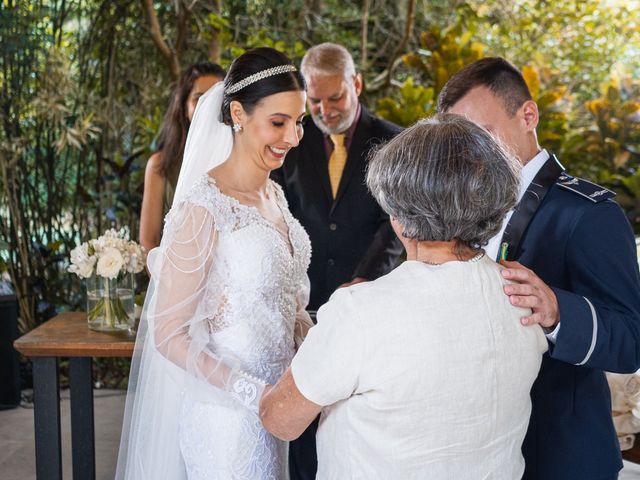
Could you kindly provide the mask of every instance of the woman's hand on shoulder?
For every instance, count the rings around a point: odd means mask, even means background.
[[[553,329],[560,320],[558,301],[553,290],[532,271],[516,261],[509,261],[501,260],[500,264],[507,268],[502,270],[503,277],[514,282],[504,286],[504,293],[509,296],[511,304],[518,307],[532,309],[532,315],[521,318],[521,322],[524,326],[538,324],[547,329]]]

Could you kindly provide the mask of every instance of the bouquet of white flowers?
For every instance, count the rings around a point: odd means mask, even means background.
[[[143,247],[135,242],[130,240],[124,231],[119,232],[114,229],[110,229],[101,236],[83,243],[72,250],[70,254],[71,264],[67,270],[87,280],[88,323],[91,328],[102,330],[120,330],[129,328],[133,315],[133,287],[127,288],[119,288],[118,281],[131,281],[132,274],[141,272],[144,268],[146,254]]]

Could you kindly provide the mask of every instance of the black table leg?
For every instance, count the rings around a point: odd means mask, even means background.
[[[36,452],[36,472],[38,480],[62,480],[61,440],[60,427],[60,408],[58,358],[54,357],[32,357],[33,367],[34,401],[35,444]]]
[[[94,423],[93,387],[92,376],[92,357],[71,357],[70,362],[70,404],[71,414],[72,448],[73,480],[90,480],[95,479],[95,446]]]

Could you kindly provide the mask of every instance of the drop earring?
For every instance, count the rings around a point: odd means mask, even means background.
[[[241,124],[237,123],[234,123],[232,129],[233,127],[234,132],[237,132],[235,133],[242,131],[243,128]]]

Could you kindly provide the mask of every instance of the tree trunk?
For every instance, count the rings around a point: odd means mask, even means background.
[[[164,57],[170,72],[171,76],[174,81],[178,79],[180,74],[180,66],[176,52],[168,45],[163,36],[160,24],[153,4],[153,0],[141,0],[143,8],[146,13],[149,23],[149,30],[151,38],[161,54]]]
[[[221,57],[221,53],[222,49],[220,43],[220,29],[213,27],[211,34],[211,40],[209,46],[209,60],[216,63],[220,63]],[[222,0],[213,0],[213,10],[216,15],[220,15],[222,11]]]

